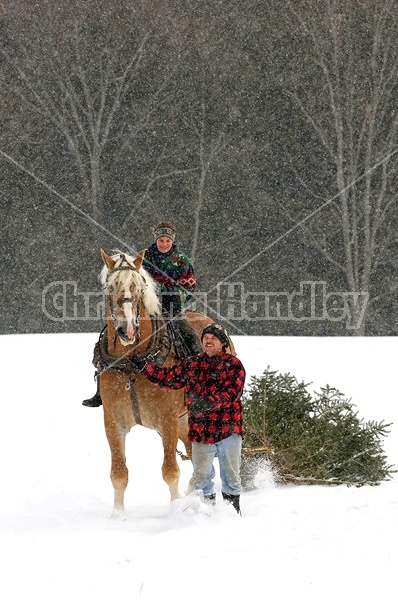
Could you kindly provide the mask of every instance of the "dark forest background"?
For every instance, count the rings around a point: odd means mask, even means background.
[[[142,0],[1,0],[0,5],[1,82],[0,185],[2,280],[0,315],[0,334],[100,331],[101,321],[82,317],[81,299],[99,292],[100,248],[138,252],[152,242],[151,227],[162,219],[172,220],[178,228],[180,248],[191,257],[198,277],[198,291],[207,294],[210,315],[224,323],[233,335],[397,335],[398,306],[397,169],[398,149],[398,13],[396,0],[244,0]],[[280,319],[272,306],[267,319],[264,301],[275,300],[271,293],[280,293],[276,299],[296,293],[293,318],[287,318],[283,301]],[[317,318],[311,318],[311,297],[300,293],[302,282],[315,282]],[[237,299],[242,291],[247,294],[244,315]],[[346,307],[359,327],[347,327]],[[369,299],[365,306],[354,300],[358,293]],[[64,296],[69,318],[62,318]]]

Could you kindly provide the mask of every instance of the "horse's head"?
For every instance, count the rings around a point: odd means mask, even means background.
[[[121,253],[110,256],[101,249],[104,266],[101,272],[101,281],[108,297],[108,304],[110,315],[112,319],[116,334],[123,345],[136,345],[140,342],[139,323],[141,302],[145,306],[147,313],[153,315],[160,313],[160,306],[156,291],[156,283],[142,267],[144,252],[139,255],[134,259],[129,255]]]

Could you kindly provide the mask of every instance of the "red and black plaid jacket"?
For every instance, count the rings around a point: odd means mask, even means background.
[[[184,359],[181,363],[169,368],[162,368],[151,362],[147,364],[143,372],[152,381],[166,388],[177,389],[185,388],[188,412],[189,430],[189,437],[190,441],[210,444],[219,442],[235,433],[243,435],[243,415],[241,399],[245,381],[245,371],[240,359],[222,350],[218,355],[212,357],[202,354]]]

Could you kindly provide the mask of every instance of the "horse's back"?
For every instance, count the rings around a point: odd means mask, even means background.
[[[186,311],[186,317],[188,321],[194,330],[199,339],[201,338],[201,334],[204,328],[208,325],[215,322],[215,321],[203,313],[195,311]],[[236,355],[235,347],[230,337],[228,335],[229,342],[229,346],[227,349],[231,354]]]

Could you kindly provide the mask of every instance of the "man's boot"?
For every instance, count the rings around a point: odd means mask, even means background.
[[[223,499],[228,503],[232,504],[235,509],[240,516],[241,516],[240,503],[240,495],[232,495],[222,492]]]
[[[94,377],[95,377],[97,384],[97,388],[96,392],[93,397],[89,399],[83,400],[82,404],[83,406],[94,407],[98,407],[102,405],[102,401],[100,396],[99,385],[99,374],[100,373],[96,372]]]
[[[214,506],[215,506],[216,502],[216,495],[214,492],[213,494],[205,495],[203,497],[203,501],[207,504]]]

